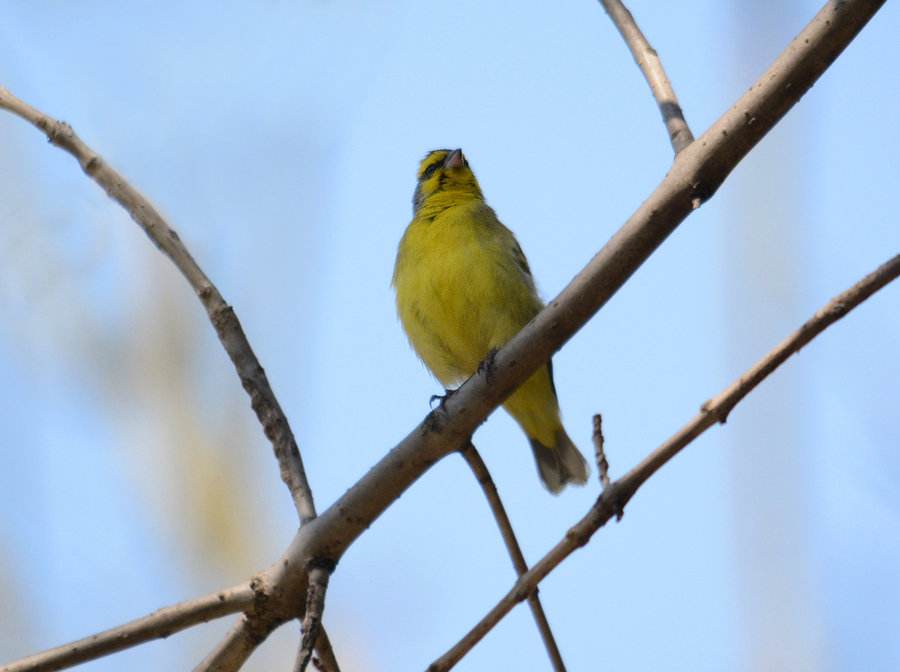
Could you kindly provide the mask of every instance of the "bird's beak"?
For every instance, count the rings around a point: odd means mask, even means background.
[[[464,166],[465,160],[461,149],[454,149],[447,157],[444,162],[444,168],[451,169],[460,168]]]

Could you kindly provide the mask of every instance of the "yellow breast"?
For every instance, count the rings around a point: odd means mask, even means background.
[[[490,349],[502,345],[538,312],[541,305],[515,239],[483,201],[472,200],[444,209],[434,217],[418,215],[408,227],[400,244],[393,280],[399,317],[414,349],[432,372],[446,386],[472,374]]]

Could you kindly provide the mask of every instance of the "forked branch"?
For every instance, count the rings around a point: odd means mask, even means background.
[[[237,672],[249,658],[256,649],[283,621],[254,618],[244,614],[232,627],[226,635],[214,649],[194,668],[193,672]]]

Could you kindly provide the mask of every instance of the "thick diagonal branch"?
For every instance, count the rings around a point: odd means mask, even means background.
[[[674,151],[678,153],[690,144],[694,139],[686,121],[676,95],[657,53],[644,36],[627,7],[620,0],[599,0],[625,41],[634,59],[644,76],[658,105]]]
[[[463,449],[461,453],[474,475],[487,499],[502,536],[517,575],[521,576],[527,572],[528,567],[495,484],[486,465],[474,445],[470,441]],[[554,670],[558,672],[565,672],[566,669],[558,646],[538,595],[536,588],[528,597],[529,606]]]
[[[201,300],[224,348],[234,365],[255,412],[273,446],[280,468],[282,478],[290,491],[302,523],[316,516],[312,493],[308,484],[299,450],[289,423],[249,342],[234,311],[195,261],[176,233],[148,200],[99,155],[82,141],[68,124],[56,120],[17,98],[0,85],[0,108],[6,109],[31,123],[45,133],[50,142],[72,155],[90,177],[138,223],[152,241],[176,266]]]
[[[623,477],[606,488],[587,514],[570,529],[562,540],[526,573],[522,576],[497,605],[452,648],[428,668],[429,672],[444,672],[450,669],[520,602],[526,599],[543,579],[575,550],[585,545],[593,535],[621,510],[644,482],[686,446],[717,422],[724,423],[731,410],[772,372],[824,330],[900,275],[900,255],[897,255],[848,290],[835,297],[798,329],[717,396],[703,404],[700,413]]]

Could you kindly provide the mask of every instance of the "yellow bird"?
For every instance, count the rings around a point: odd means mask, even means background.
[[[488,354],[506,343],[543,308],[525,256],[511,231],[502,224],[487,203],[461,149],[431,151],[420,163],[413,201],[413,218],[400,241],[392,282],[395,289],[398,314],[412,347],[446,389],[472,375]],[[562,426],[550,363],[536,372],[506,400],[504,407],[526,433],[531,445],[541,479],[550,492],[557,493],[568,483],[585,484],[589,467]]]

